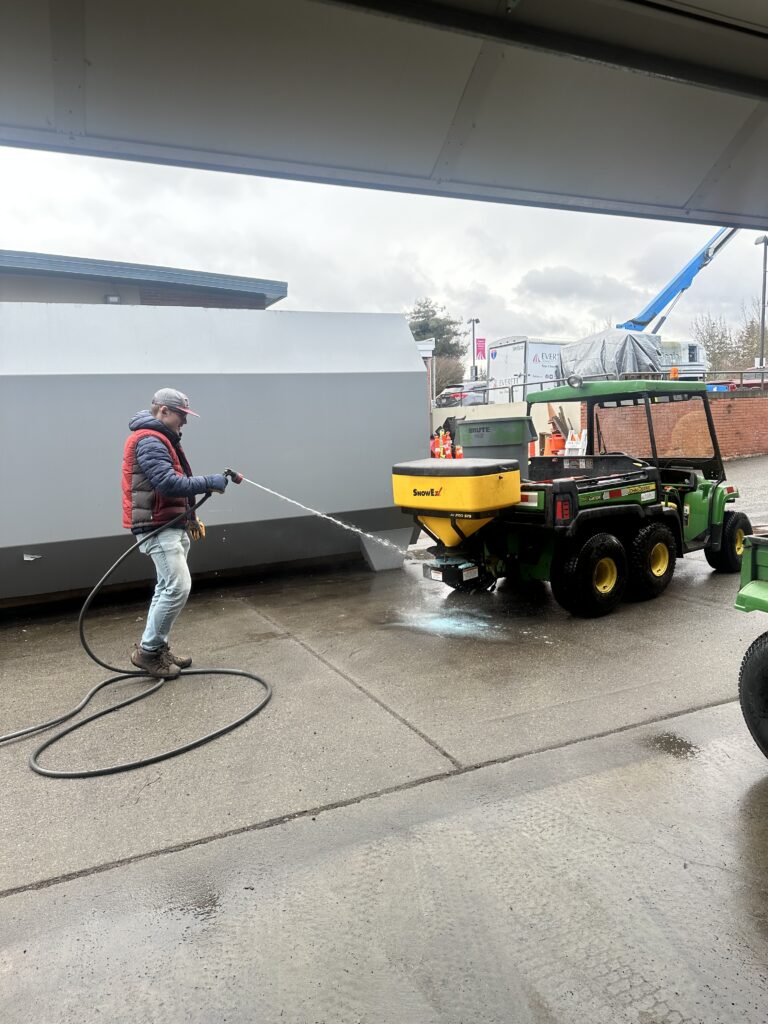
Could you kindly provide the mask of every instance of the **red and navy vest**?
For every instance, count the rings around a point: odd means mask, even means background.
[[[168,522],[189,509],[188,499],[184,496],[166,497],[154,490],[138,464],[135,453],[136,445],[141,438],[148,436],[156,437],[166,445],[175,471],[180,475],[185,475],[180,459],[172,443],[162,433],[149,429],[140,429],[132,432],[125,443],[122,464],[123,526],[136,532],[148,532]],[[183,521],[178,525],[184,526]]]

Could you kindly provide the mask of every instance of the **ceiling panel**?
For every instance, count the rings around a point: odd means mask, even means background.
[[[504,60],[475,119],[475,124],[455,168],[458,180],[500,186],[513,179],[519,188],[557,193],[566,183],[570,194],[598,198],[609,192],[622,202],[681,206],[755,107],[755,102],[726,94],[706,93],[707,131],[692,131],[701,110],[702,90],[625,72],[618,89],[614,71],[594,64],[507,48]],[[768,212],[768,193],[761,207]]]
[[[322,4],[269,2],[257,6],[264,16],[255,17],[253,3],[228,3],[228,17],[212,20],[210,4],[167,0],[162,5],[142,0],[115,8],[94,2],[88,23],[87,122],[89,132],[174,146],[252,155],[299,163],[429,175],[482,43],[477,39]],[[184,45],[177,46],[182,24]]]
[[[568,208],[759,227],[768,227],[768,198],[764,189],[768,110],[768,3],[743,0],[662,0],[640,3],[630,0],[472,0],[367,2],[311,0],[166,0],[161,5],[151,0],[0,0],[0,143],[330,182]]]

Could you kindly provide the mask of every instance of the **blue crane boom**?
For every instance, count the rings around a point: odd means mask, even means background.
[[[617,328],[633,331],[643,331],[654,317],[662,313],[670,303],[674,305],[681,295],[691,284],[694,278],[702,268],[708,265],[712,260],[737,233],[738,228],[721,228],[682,269],[651,301],[635,318],[624,323],[616,324]],[[659,318],[652,331],[657,334],[672,309]]]

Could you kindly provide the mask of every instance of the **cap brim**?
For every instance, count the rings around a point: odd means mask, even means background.
[[[200,418],[200,414],[194,411],[189,408],[174,406],[169,406],[169,408],[173,408],[175,412],[176,411],[185,415],[191,415],[195,417]]]

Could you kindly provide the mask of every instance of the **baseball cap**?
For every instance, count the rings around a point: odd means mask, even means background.
[[[199,417],[199,414],[190,408],[188,397],[182,392],[177,389],[167,387],[157,390],[152,399],[152,405],[163,405],[188,415]]]

